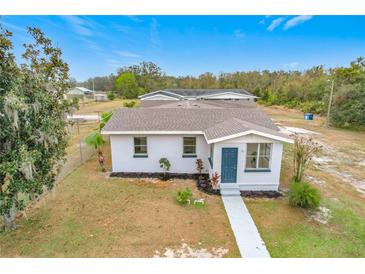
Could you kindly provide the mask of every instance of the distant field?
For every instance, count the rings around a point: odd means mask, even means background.
[[[139,102],[139,100],[118,99],[114,99],[116,100],[103,102],[90,101],[82,102],[81,100],[79,104],[80,108],[76,113],[77,114],[90,114],[101,113],[101,112],[114,110],[120,107],[123,107],[123,103],[125,102],[134,101]]]

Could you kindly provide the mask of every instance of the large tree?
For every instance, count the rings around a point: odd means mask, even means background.
[[[12,229],[16,228],[15,219],[18,211],[24,208],[26,200],[35,198],[46,190],[53,187],[57,173],[64,158],[68,139],[66,113],[70,112],[72,105],[63,98],[69,86],[68,66],[61,58],[61,50],[53,46],[51,40],[47,39],[39,29],[33,28],[28,28],[28,32],[34,39],[34,43],[24,45],[25,51],[22,56],[25,63],[18,66],[12,53],[11,33],[4,30],[0,25],[0,122],[1,126],[0,135],[0,212],[7,228]]]
[[[122,74],[118,76],[115,82],[115,86],[118,93],[122,96],[127,99],[133,99],[138,97],[138,96],[141,92],[141,88],[139,87],[134,74],[126,71],[122,73]]]
[[[154,91],[163,87],[163,83],[162,78],[163,74],[160,67],[152,62],[141,62],[140,64],[122,68],[119,70],[118,75],[121,75],[126,72],[129,72],[133,74],[136,80],[138,86],[142,89],[140,92],[149,92]]]

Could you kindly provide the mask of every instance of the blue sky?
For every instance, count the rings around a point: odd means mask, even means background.
[[[215,73],[254,70],[302,70],[322,63],[325,67],[344,66],[359,56],[365,56],[365,16],[3,16],[0,20],[5,27],[13,32],[14,52],[19,59],[22,49],[21,45],[29,40],[25,30],[25,26],[36,26],[41,28],[63,52],[65,60],[69,63],[71,76],[81,81],[93,76],[101,76],[116,72],[119,67],[136,64],[142,61],[151,61],[157,63],[168,75],[198,75],[207,71]]]

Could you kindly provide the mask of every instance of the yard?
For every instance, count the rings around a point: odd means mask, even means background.
[[[19,222],[19,227],[16,231],[0,234],[0,257],[139,257],[168,256],[173,252],[183,252],[189,254],[188,248],[183,247],[187,245],[192,249],[195,255],[206,256],[220,256],[235,257],[239,255],[220,197],[206,195],[196,190],[193,181],[149,181],[109,178],[98,170],[96,159],[92,158],[84,165],[78,168],[61,183],[56,188],[53,193],[43,200],[27,214],[27,218],[22,218]],[[185,187],[189,187],[194,190],[194,197],[199,198],[204,198],[208,204],[203,208],[196,208],[192,206],[182,206],[176,203],[174,199],[176,191]]]
[[[303,210],[290,207],[286,197],[278,199],[245,199],[246,204],[267,246],[272,257],[365,257],[365,192],[365,167],[363,166],[365,157],[365,133],[347,130],[331,129],[324,127],[324,118],[317,118],[313,121],[305,121],[301,112],[271,107],[264,110],[276,121],[286,126],[305,128],[321,134],[313,136],[325,146],[320,156],[314,159],[314,163],[307,171],[307,180],[320,189],[323,199],[322,206],[329,209],[329,217],[326,224],[316,221],[312,214]],[[286,146],[281,175],[281,189],[286,190],[291,179],[291,146]]]
[[[220,197],[206,195],[196,190],[194,182],[177,180],[165,182],[154,180],[140,180],[109,178],[98,170],[96,159],[93,157],[58,184],[54,191],[44,198],[22,218],[18,220],[19,228],[12,232],[0,232],[0,257],[151,257],[156,256],[239,257],[239,253]],[[325,120],[316,117],[315,121],[304,121],[301,112],[281,108],[272,107],[264,109],[275,121],[283,126],[299,127],[321,133],[313,136],[324,145],[324,149],[309,168],[307,174],[307,180],[319,188],[323,197],[322,207],[329,209],[329,217],[319,222],[312,213],[289,206],[286,196],[277,199],[255,198],[244,198],[245,202],[265,242],[272,257],[365,257],[365,194],[363,190],[365,183],[365,133],[347,130],[328,129],[323,126]],[[195,198],[204,198],[208,204],[203,208],[179,205],[173,200],[177,190],[189,186],[193,191]],[[285,146],[280,188],[285,192],[288,188],[291,176],[291,145]],[[79,113],[89,114],[113,109],[122,105],[121,100],[103,103],[91,103],[83,105]],[[85,135],[95,127],[96,123],[85,123],[80,128],[80,134],[74,134],[70,140],[69,154],[77,153],[77,144]],[[108,156],[106,166],[110,167],[110,160]]]

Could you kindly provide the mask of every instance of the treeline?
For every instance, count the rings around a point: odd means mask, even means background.
[[[332,82],[334,85],[332,107],[330,120],[333,125],[343,127],[365,127],[365,58],[358,58],[346,67],[339,67],[326,70],[320,65],[304,71],[258,71],[223,73],[216,75],[208,72],[196,77],[192,76],[176,77],[166,75],[156,64],[149,62],[142,62],[141,64],[122,68],[114,75],[93,78],[95,90],[111,91],[117,96],[128,98],[135,98],[139,95],[155,90],[167,88],[244,88],[259,97],[261,102],[267,105],[282,105],[292,108],[296,108],[306,112],[312,112],[318,114],[326,114]],[[92,78],[87,81],[79,84],[92,89]]]

